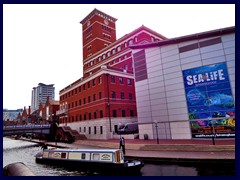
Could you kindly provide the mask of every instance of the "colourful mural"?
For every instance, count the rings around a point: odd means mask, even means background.
[[[226,63],[220,63],[218,64],[210,65],[191,69],[183,71],[183,75],[189,116],[190,122],[192,129],[192,137],[211,137],[213,134],[217,137],[230,137],[235,136],[235,110],[234,101],[231,90],[228,74],[227,70]],[[213,128],[210,128],[209,124],[212,124]]]

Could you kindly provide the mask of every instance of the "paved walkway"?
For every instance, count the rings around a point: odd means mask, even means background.
[[[125,140],[126,148],[126,158],[135,158],[148,160],[167,161],[216,161],[222,161],[220,160],[230,161],[235,160],[235,139],[227,139],[221,140],[219,139],[215,140],[215,145],[212,144],[212,140],[160,140],[158,145],[156,140],[132,140],[128,139]],[[57,144],[58,147],[79,148],[119,148],[119,143],[117,139],[112,139],[110,140],[77,140],[71,144],[59,142]],[[52,146],[56,146],[56,142],[47,142],[48,145]]]

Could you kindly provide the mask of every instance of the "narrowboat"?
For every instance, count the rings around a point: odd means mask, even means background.
[[[118,149],[69,149],[53,148],[45,149],[41,152],[36,155],[36,163],[48,164],[52,165],[63,166],[90,172],[104,173],[113,174],[123,174],[121,175],[130,174],[139,174],[141,169],[144,165],[143,161],[133,160],[125,161],[124,156],[122,150]]]

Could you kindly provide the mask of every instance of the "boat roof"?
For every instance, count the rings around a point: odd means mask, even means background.
[[[102,153],[100,152],[105,153],[110,153],[118,151],[120,149],[67,149],[58,148],[54,149],[46,149],[43,151],[48,151],[63,152],[85,152],[83,153],[88,152],[97,152]]]

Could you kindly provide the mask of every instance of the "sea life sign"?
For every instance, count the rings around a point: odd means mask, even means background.
[[[185,70],[183,72],[184,83],[187,103],[190,122],[192,130],[192,137],[212,137],[213,135],[217,137],[231,137],[235,136],[235,111],[234,100],[229,80],[229,76],[227,71],[227,67],[225,62],[211,65]]]

